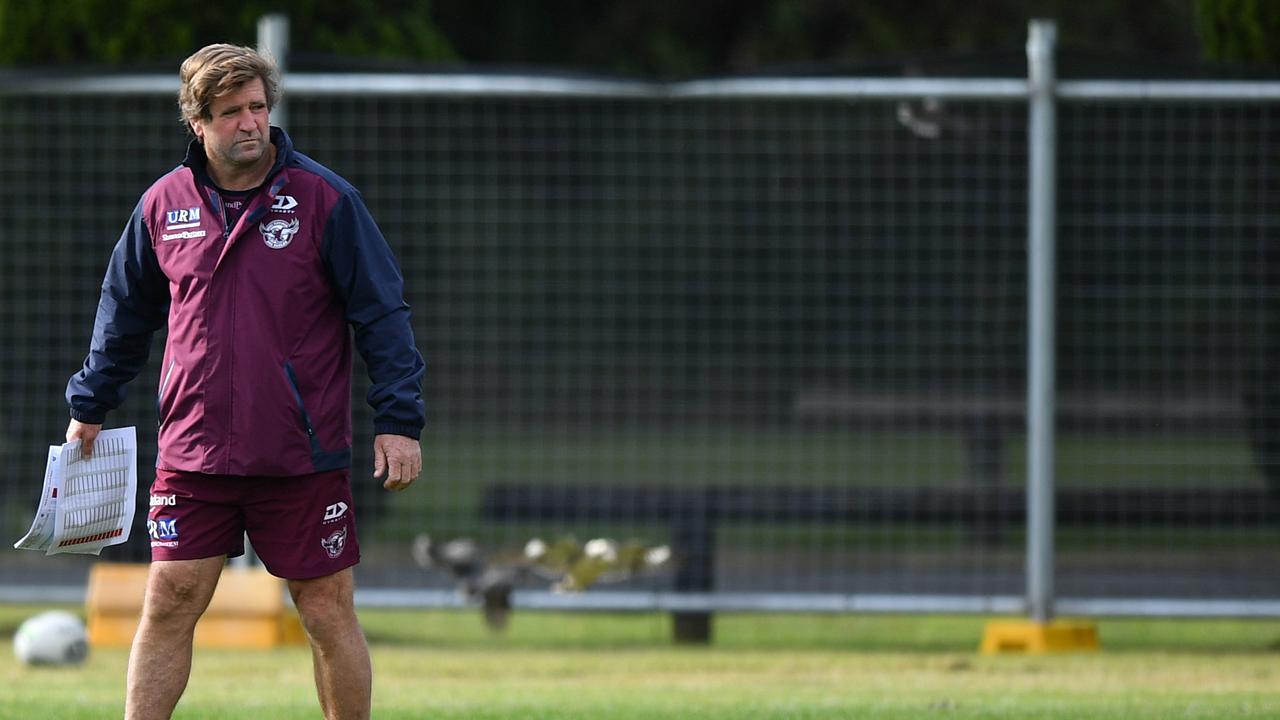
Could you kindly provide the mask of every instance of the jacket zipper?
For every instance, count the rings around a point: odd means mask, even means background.
[[[286,362],[284,365],[286,376],[294,395],[298,408],[300,412],[304,430],[310,439],[314,440],[315,435],[313,426],[301,395],[294,369],[291,364]]]
[[[170,381],[171,376],[176,364],[176,358],[171,358],[169,365],[163,377],[157,393],[156,407],[157,409],[157,425],[161,425],[163,421],[162,409],[162,405],[166,390]]]
[[[229,237],[230,229],[226,213],[225,204],[221,201],[220,194],[210,188],[209,195],[215,208],[218,212],[218,216],[221,220],[223,228],[223,235],[224,241]]]

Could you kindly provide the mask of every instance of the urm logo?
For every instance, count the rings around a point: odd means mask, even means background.
[[[155,520],[148,520],[147,525],[150,537],[157,540],[175,540],[178,536],[178,531],[176,525],[176,518],[168,519],[162,518]]]
[[[168,210],[166,213],[166,220],[168,226],[185,223],[198,223],[200,220],[200,208],[197,206],[186,209],[176,210]]]

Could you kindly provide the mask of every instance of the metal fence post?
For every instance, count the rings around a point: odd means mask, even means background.
[[[1029,326],[1028,391],[1027,598],[1031,619],[1042,624],[1053,618],[1054,575],[1055,349],[1056,144],[1054,47],[1057,26],[1050,20],[1033,20],[1030,24],[1027,48],[1029,76],[1029,195],[1028,218]]]
[[[285,60],[288,52],[289,26],[288,16],[283,14],[271,14],[260,17],[257,28],[258,49],[270,55],[276,62],[281,76],[285,74]],[[231,566],[241,569],[262,566],[246,533],[244,537],[245,554],[232,559]],[[275,104],[271,111],[271,125],[284,128],[286,117],[285,104],[282,97],[277,97]]]
[[[289,20],[287,15],[278,13],[261,16],[257,28],[258,49],[270,55],[276,62],[282,78],[286,72],[286,62],[289,49]],[[271,121],[273,125],[283,128],[287,126],[286,104],[283,97],[278,97],[271,113]]]

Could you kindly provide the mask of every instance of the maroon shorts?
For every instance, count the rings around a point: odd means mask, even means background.
[[[244,554],[244,534],[248,535],[254,550],[270,573],[284,579],[307,579],[329,575],[358,563],[359,553],[348,469],[288,477],[252,477],[213,475],[157,469],[151,489],[148,526],[153,560],[189,560],[225,555],[232,557]]]

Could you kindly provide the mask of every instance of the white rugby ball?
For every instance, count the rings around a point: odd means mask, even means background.
[[[54,610],[44,612],[27,619],[19,627],[14,636],[14,653],[18,660],[27,665],[72,665],[82,663],[88,656],[87,632],[83,623],[77,616],[65,611]]]

